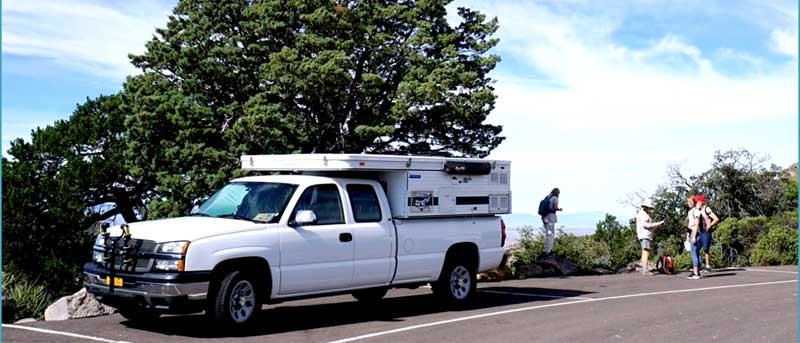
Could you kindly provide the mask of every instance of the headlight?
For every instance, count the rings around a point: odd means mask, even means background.
[[[159,244],[157,252],[161,253],[165,253],[184,254],[189,245],[189,241],[177,241],[175,242],[168,242]]]
[[[97,263],[103,263],[104,261],[104,253],[100,251],[93,251],[93,255],[92,260]]]
[[[158,270],[167,271],[182,271],[183,261],[181,260],[155,260],[154,269]]]

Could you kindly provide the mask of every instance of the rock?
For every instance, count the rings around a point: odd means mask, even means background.
[[[50,321],[54,321],[81,318],[97,316],[111,314],[116,312],[115,308],[102,304],[96,300],[94,296],[84,288],[72,295],[63,297],[59,299],[45,310],[45,320]]]
[[[20,320],[19,320],[14,323],[17,324],[22,324],[27,323],[36,322],[37,320],[33,318],[25,318]]]
[[[575,273],[576,269],[573,264],[569,261],[556,255],[552,255],[552,256],[541,259],[535,262],[536,264],[541,265],[544,269],[549,267],[561,275],[571,275]]]
[[[593,271],[594,274],[603,275],[607,275],[614,274],[613,271],[603,268],[594,268]]]
[[[544,271],[542,267],[536,264],[530,264],[526,265],[522,265],[517,268],[517,277],[521,279],[529,278],[534,277],[539,277],[543,275]]]
[[[477,279],[479,282],[488,281],[500,281],[510,279],[513,274],[511,271],[509,262],[508,261],[512,258],[508,255],[504,255],[499,267],[493,270],[484,273],[480,273],[477,275]]]

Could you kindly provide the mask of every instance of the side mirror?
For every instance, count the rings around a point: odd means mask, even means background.
[[[294,220],[295,225],[299,226],[316,223],[317,219],[316,214],[311,210],[301,210],[296,213]]]

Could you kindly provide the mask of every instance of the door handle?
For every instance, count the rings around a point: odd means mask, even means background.
[[[340,242],[349,242],[353,240],[352,234],[348,233],[340,233],[339,238]]]

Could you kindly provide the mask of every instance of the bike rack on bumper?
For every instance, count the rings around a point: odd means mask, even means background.
[[[84,286],[102,303],[117,308],[146,308],[162,313],[190,313],[202,311],[206,299],[211,276],[211,271],[179,272],[150,272],[138,273],[134,271],[118,270],[115,266],[115,260],[120,256],[123,261],[123,269],[132,269],[138,252],[132,250],[128,243],[131,237],[127,225],[123,225],[123,235],[116,238],[109,237],[107,230],[108,225],[104,224],[100,231],[104,241],[104,257],[105,263],[89,262],[84,265]],[[116,285],[118,279],[122,283]]]

